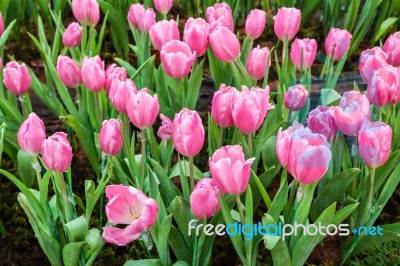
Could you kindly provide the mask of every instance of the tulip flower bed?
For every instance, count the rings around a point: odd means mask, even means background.
[[[399,31],[382,40],[382,45],[363,50],[355,58],[362,84],[354,79],[344,94],[337,90],[338,80],[350,63],[349,55],[360,42],[360,29],[329,28],[324,39],[300,38],[302,10],[292,7],[244,9],[248,12],[238,14],[238,7],[225,2],[205,4],[193,1],[194,6],[203,8],[203,16],[178,18],[171,11],[173,0],[156,0],[133,4],[124,10],[112,1],[92,0],[72,0],[70,5],[73,17],[68,17],[56,3],[52,10],[44,0],[37,5],[50,16],[34,13],[35,30],[26,34],[43,63],[40,74],[11,53],[7,43],[19,21],[6,21],[0,13],[0,112],[1,204],[0,231],[3,241],[13,243],[15,250],[7,251],[5,243],[0,257],[9,264],[74,265],[286,265],[322,264],[348,265],[352,262],[380,264],[362,257],[374,250],[377,258],[387,257],[383,263],[400,264],[400,213],[398,185],[400,181],[400,111]],[[38,103],[59,122],[56,127],[49,127],[49,122],[39,111]],[[205,76],[213,88],[209,102],[202,102]],[[14,253],[27,248],[27,258],[13,260]],[[118,43],[118,36],[126,34],[125,29],[133,35],[124,44]],[[117,54],[105,62],[111,40]],[[114,27],[121,17],[127,17],[127,24]],[[323,86],[312,90],[316,75]],[[264,42],[276,37],[276,45],[267,47]],[[323,59],[320,67],[315,67],[317,52]],[[125,54],[120,46],[129,46],[131,56]],[[238,16],[243,17],[242,30]]]

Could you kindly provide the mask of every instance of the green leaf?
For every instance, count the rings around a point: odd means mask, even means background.
[[[268,208],[268,213],[274,221],[278,221],[279,215],[283,209],[287,201],[288,197],[288,188],[287,179],[285,175],[281,180],[279,189],[275,196],[269,209]]]
[[[34,161],[35,156],[28,153],[27,153],[21,149],[18,151],[17,158],[17,166],[19,177],[20,177],[22,181],[27,187],[32,188],[36,178],[36,172],[32,165]]]
[[[64,264],[62,265],[69,266],[74,266],[79,265],[79,261],[81,254],[81,253],[83,246],[87,243],[83,242],[74,242],[72,243],[68,243],[68,244],[64,246],[62,253],[63,259]]]
[[[128,261],[123,265],[126,266],[162,266],[162,263],[157,259],[146,259],[142,260],[132,260]]]
[[[74,242],[83,241],[89,230],[88,225],[88,221],[82,216],[80,216],[72,220],[65,224],[64,223],[64,227],[68,235],[70,242]]]
[[[393,224],[388,224],[378,227],[382,227],[382,232],[381,230],[382,235],[378,234],[378,230],[373,233],[376,235],[366,235],[362,237],[359,243],[354,250],[353,254],[356,254],[361,251],[371,248],[380,244],[395,240],[400,239],[400,223],[395,223]]]
[[[172,214],[169,214],[162,222],[157,235],[158,235],[157,249],[158,253],[161,263],[165,266],[170,264],[171,259],[168,250],[168,240],[172,222]]]
[[[186,88],[187,92],[187,96],[184,107],[186,107],[191,110],[195,109],[197,103],[198,97],[202,82],[203,78],[203,70],[204,60],[202,60],[196,67],[195,69],[192,69],[192,71],[189,82],[189,86]]]
[[[116,57],[115,59],[114,57],[114,61],[116,61],[120,66],[124,67],[127,71],[127,73],[129,77],[133,76],[136,72],[137,70],[128,62],[120,58]]]
[[[190,220],[194,219],[194,217],[191,210],[190,204],[188,201],[181,197],[175,197],[175,198],[170,204],[168,208],[168,211],[173,214],[173,217],[176,222],[177,223],[179,232],[183,237],[186,243],[186,244],[190,249],[192,252],[194,241],[194,237],[188,235],[188,224]]]
[[[190,175],[189,166],[189,162],[185,160],[181,160],[181,161],[174,165],[172,169],[171,173],[168,178],[172,178],[180,175],[180,168],[182,169],[184,176],[189,177]],[[195,166],[194,167],[194,178],[197,180],[204,178],[204,174]]]
[[[398,17],[390,17],[385,20],[379,25],[379,29],[375,36],[374,35],[373,42],[377,42],[394,24],[398,21]]]
[[[330,105],[340,100],[341,99],[341,95],[334,90],[330,88],[325,88],[321,89],[321,104],[324,105]]]

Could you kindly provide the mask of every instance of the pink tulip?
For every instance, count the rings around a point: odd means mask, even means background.
[[[253,158],[246,160],[241,146],[236,145],[234,146],[225,146],[215,151],[212,157],[208,161],[211,174],[216,184],[222,193],[237,194],[241,194],[245,191],[247,187],[249,182],[250,176],[251,165],[255,158]]]
[[[152,8],[150,8],[146,9],[143,4],[138,3],[136,4],[132,4],[130,7],[127,18],[130,23],[141,32],[149,32],[150,27],[156,23],[156,14]]]
[[[192,111],[185,108],[183,108],[180,112],[175,115],[173,122],[172,141],[176,150],[182,155],[189,157],[193,157],[199,153],[204,143],[205,137],[205,131],[200,117],[196,111]]]
[[[359,132],[358,147],[360,155],[363,160],[365,164],[372,168],[376,168],[384,164],[387,160],[389,156],[391,151],[392,135],[392,130],[390,126],[382,122],[376,122],[372,123],[369,121],[365,121],[363,125]]]
[[[347,30],[335,28],[331,28],[331,29],[328,34],[325,41],[325,48],[327,56],[333,58],[333,61],[337,61],[340,60],[349,49],[352,36]]]
[[[294,121],[292,126],[283,131],[282,132],[282,128],[279,129],[276,140],[276,152],[278,159],[283,167],[285,167],[288,165],[291,146],[292,136],[295,130],[302,129],[304,128],[304,126],[296,121]]]
[[[210,218],[214,215],[219,212],[220,208],[219,196],[218,194],[219,190],[213,178],[202,178],[196,185],[190,197],[190,204],[193,212],[198,219]]]
[[[334,108],[332,105],[331,107],[325,106],[319,106],[310,112],[307,119],[307,125],[314,133],[318,133],[324,135],[327,140],[335,140],[338,129],[336,122],[333,116]]]
[[[299,30],[301,19],[301,11],[295,8],[288,8],[284,7],[279,9],[277,13],[274,17],[274,31],[279,40],[284,41],[287,39],[288,41],[293,39],[296,35]]]
[[[46,137],[46,133],[43,121],[34,113],[31,113],[25,121],[21,125],[18,131],[17,138],[18,136],[18,142],[22,150],[32,155],[37,155],[40,153],[42,140],[43,142]]]
[[[266,14],[264,10],[257,9],[253,9],[249,14],[247,17],[245,25],[245,30],[247,35],[253,40],[259,38],[263,32],[265,28],[266,24]]]
[[[180,36],[178,26],[175,20],[169,20],[171,21],[164,20],[159,22],[158,22],[152,26],[150,28],[149,32],[150,38],[154,45],[157,50],[160,51],[162,50],[162,46],[170,41],[175,40],[179,40]]]
[[[91,26],[93,25],[94,26],[98,24],[100,17],[100,10],[98,2],[95,0],[72,0],[72,10],[75,17],[80,23],[85,23]]]
[[[21,95],[25,93],[29,90],[31,83],[31,78],[27,68],[25,64],[24,63],[20,64],[19,65],[16,61],[12,61],[8,63],[7,63],[4,69],[3,70],[3,82],[6,87],[14,94],[17,95]]]
[[[77,46],[81,41],[82,35],[82,28],[78,23],[74,22],[72,22],[67,28],[64,33],[62,39],[63,45],[69,48],[73,48]]]
[[[61,132],[57,132],[42,142],[41,148],[42,158],[44,163],[49,170],[60,172],[65,172],[70,167],[72,159],[72,149],[65,133]]]
[[[214,30],[213,30],[209,36],[209,41],[213,52],[218,59],[224,62],[233,62],[239,57],[240,53],[240,43],[236,36],[230,31],[225,27],[218,27]]]
[[[367,94],[369,101],[377,106],[383,106],[389,104],[396,104],[398,97],[398,92],[400,84],[400,74],[398,68],[394,67],[390,65],[386,65],[388,66],[379,69],[373,73],[371,80],[368,85]]]
[[[151,96],[148,92],[146,87],[135,93],[130,93],[130,95],[126,107],[129,118],[133,125],[140,129],[144,129],[152,126],[156,119],[158,115],[160,107],[158,99],[158,95]]]
[[[108,66],[105,72],[105,78],[106,76],[105,83],[105,87],[104,87],[106,92],[109,93],[110,91],[113,80],[116,79],[121,81],[125,81],[127,78],[127,72],[125,68],[121,67],[117,67],[117,65],[116,64],[112,64]]]
[[[340,102],[339,106],[336,106],[333,112],[334,117],[337,125],[340,131],[344,134],[350,136],[357,136],[358,132],[361,128],[362,124],[364,120],[370,120],[371,115],[370,108],[370,104],[366,95],[361,93],[357,91],[351,91],[349,92],[345,92]]]
[[[200,18],[189,18],[185,25],[183,37],[184,42],[188,45],[193,52],[196,52],[197,58],[205,54],[207,50],[208,46],[209,25],[204,19]]]
[[[317,49],[317,43],[315,39],[311,39],[307,38],[303,39],[298,39],[296,38],[293,42],[291,46],[291,51],[290,53],[291,59],[296,68],[300,70],[301,69],[305,70],[303,69],[309,68],[311,67],[316,57]]]
[[[96,56],[91,58],[85,57],[82,64],[81,73],[82,79],[85,86],[90,90],[94,92],[98,92],[102,89],[104,88],[105,82],[105,76],[104,63],[99,56]]]
[[[214,93],[213,98],[211,105],[211,114],[213,119],[217,125],[224,127],[230,127],[234,125],[232,114],[232,103],[236,90],[235,88],[221,84],[218,91]]]
[[[268,86],[264,89],[254,87],[249,90],[246,86],[242,86],[242,92],[236,92],[233,98],[232,115],[235,126],[241,130],[245,134],[251,134],[255,132],[262,124],[269,110],[274,108],[269,102],[269,88]]]
[[[178,40],[172,40],[162,46],[161,55],[161,60],[163,67],[164,71],[170,76],[174,78],[182,78],[188,75],[190,71],[194,61],[196,58],[196,52],[192,52],[189,46],[185,43]]]
[[[118,111],[122,113],[126,113],[127,111],[127,103],[129,99],[131,93],[137,93],[137,90],[135,85],[133,81],[129,79],[126,79],[126,81],[121,81],[117,79],[114,79],[112,83],[109,95],[110,100],[113,105]]]
[[[154,5],[158,12],[159,12],[165,15],[166,14],[169,12],[172,6],[173,2],[173,0],[153,0]]]
[[[268,65],[269,66],[270,65],[270,61],[268,61],[268,56],[269,58],[270,51],[268,47],[260,48],[259,44],[257,47],[252,49],[249,54],[246,63],[246,69],[251,79],[256,80],[258,80],[264,77]]]
[[[107,217],[110,223],[117,224],[128,225],[124,228],[108,226],[103,227],[103,237],[106,242],[115,244],[119,246],[124,246],[135,240],[140,236],[141,232],[148,229],[156,222],[158,215],[158,206],[155,200],[149,198],[141,191],[131,186],[115,185],[108,185],[106,188],[106,195],[108,202],[105,208]]]
[[[70,88],[74,88],[79,86],[80,85],[82,81],[81,76],[81,70],[78,64],[72,59],[67,56],[65,56],[59,55],[57,61],[57,66],[56,66],[59,78],[63,83],[66,86]]]
[[[380,68],[387,66],[387,54],[379,47],[375,47],[371,49],[368,49],[362,52],[360,57],[359,64],[360,74],[364,82],[369,83],[372,77],[374,72]]]
[[[223,2],[224,3],[217,3],[213,6],[208,7],[206,11],[206,14],[207,22],[211,25],[210,32],[219,26],[225,27],[231,31],[232,33],[234,29],[234,27],[232,14],[232,10],[228,4]]]
[[[386,40],[383,47],[383,51],[388,55],[387,62],[392,65],[396,67],[400,66],[400,32],[395,32],[395,33],[389,36]]]
[[[4,21],[3,20],[2,14],[0,11],[0,38],[3,33],[5,29]]]
[[[151,27],[152,26],[156,24],[156,14],[153,8],[147,8],[143,16],[141,26],[139,29],[141,31],[148,33]]]
[[[106,120],[102,122],[102,127],[99,134],[99,143],[102,151],[108,155],[111,156],[117,155],[121,150],[122,148],[123,142],[121,130],[120,123],[117,119],[109,119],[111,120]]]
[[[308,97],[308,92],[305,88],[304,85],[299,84],[294,86],[288,88],[288,89],[284,96],[284,103],[286,107],[292,111],[297,111],[301,109],[306,104]]]
[[[166,116],[162,114],[160,114],[160,116],[162,123],[158,130],[157,135],[164,141],[165,141],[171,138],[173,129],[173,122]]]

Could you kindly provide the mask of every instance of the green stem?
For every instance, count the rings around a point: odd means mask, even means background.
[[[190,185],[191,191],[193,191],[195,186],[194,175],[194,168],[193,157],[189,157],[189,163],[190,179]]]
[[[33,168],[35,169],[38,185],[39,189],[40,188],[41,180],[41,172],[40,165],[38,161],[37,157],[36,155],[33,159],[34,163]]]
[[[24,119],[28,117],[29,113],[27,103],[25,98],[22,94],[18,99],[19,99],[21,106],[22,112]]]
[[[199,237],[196,233],[195,235],[195,240],[194,245],[193,256],[192,265],[194,266],[198,266],[198,255]],[[199,223],[196,223],[196,227],[198,224]]]
[[[247,137],[247,143],[250,155],[251,157],[252,155],[252,134],[248,134]]]
[[[359,227],[365,225],[369,218],[371,214],[372,203],[374,199],[373,198],[373,189],[375,174],[375,168],[371,168],[371,171],[369,176],[365,181],[364,193],[362,199],[361,204],[359,209],[359,213],[357,217],[357,221],[356,226]]]
[[[244,214],[243,205],[240,199],[240,195],[238,194],[235,195],[235,196],[238,210],[240,215],[240,221],[242,225],[243,225],[245,221],[244,218]]]
[[[224,135],[224,127],[220,126],[219,137],[218,148],[219,148],[223,145]]]
[[[146,142],[145,135],[145,129],[141,129],[141,175],[142,179],[141,181],[142,183],[145,177],[145,173],[146,159],[146,153],[145,140]]]
[[[98,129],[101,127],[101,121],[103,121],[102,116],[102,114],[100,108],[100,98],[99,100],[100,95],[99,94],[101,93],[97,92],[99,93],[95,93],[95,106],[97,125],[94,127]]]

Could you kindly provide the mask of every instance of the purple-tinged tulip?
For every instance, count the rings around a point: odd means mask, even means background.
[[[270,53],[270,51],[268,47],[260,48],[259,44],[258,46],[252,49],[249,54],[246,63],[246,69],[251,79],[256,80],[258,80],[264,77],[267,68],[270,64],[270,62],[268,62],[268,58]]]
[[[160,51],[162,50],[162,46],[167,43],[173,40],[179,40],[180,36],[178,26],[175,20],[164,20],[159,22],[158,22],[152,26],[150,28],[149,32],[150,38],[154,45],[157,50]]]
[[[184,42],[188,45],[193,52],[196,52],[196,56],[199,57],[205,54],[206,50],[207,52],[208,45],[209,25],[204,19],[200,18],[189,18],[185,25],[183,37]]]
[[[162,46],[161,55],[161,60],[163,67],[164,71],[170,76],[174,78],[182,78],[188,75],[190,71],[194,61],[196,58],[196,52],[192,52],[189,46],[185,43],[178,40],[172,40]]]
[[[293,39],[296,35],[299,30],[301,19],[301,11],[295,8],[288,8],[284,7],[279,9],[277,13],[274,17],[274,31],[279,40],[284,41],[287,39],[288,41]]]
[[[72,159],[72,148],[67,138],[67,134],[61,132],[57,132],[42,142],[41,149],[42,158],[44,163],[47,168],[53,171],[60,172],[65,172],[70,167]]]
[[[333,61],[336,61],[340,60],[349,49],[352,36],[347,30],[335,28],[331,28],[331,29],[328,34],[325,41],[325,49],[327,56],[333,58]]]
[[[18,142],[22,150],[32,155],[38,155],[40,152],[42,142],[46,139],[46,134],[45,127],[43,122],[35,113],[31,113],[25,121],[21,125],[18,131],[17,138],[18,136]]]
[[[206,11],[206,15],[207,21],[210,25],[210,32],[214,29],[220,26],[225,27],[231,31],[232,33],[234,29],[234,27],[232,14],[232,10],[228,4],[223,2],[224,3],[217,3],[213,6],[208,7]]]
[[[102,127],[99,134],[99,142],[101,150],[108,155],[111,156],[117,155],[121,150],[122,149],[123,141],[121,130],[120,123],[117,119],[109,119],[111,120],[106,120],[102,122]]]
[[[219,190],[213,178],[202,178],[196,185],[190,197],[190,204],[193,212],[198,219],[210,218],[214,215],[219,212],[220,208],[219,194]]]
[[[224,127],[230,127],[234,125],[232,114],[232,103],[236,90],[235,88],[221,84],[218,91],[214,93],[211,105],[211,114],[214,121],[217,125]]]
[[[64,33],[62,37],[62,39],[63,45],[69,48],[73,48],[77,46],[81,41],[82,35],[82,27],[78,24],[80,23],[72,22],[67,28]]]
[[[370,102],[378,106],[383,106],[389,104],[395,104],[399,96],[398,92],[400,84],[400,74],[398,68],[394,67],[390,65],[386,65],[388,66],[379,69],[373,73],[371,80],[368,85],[367,90],[367,96]]]
[[[291,60],[297,69],[303,69],[310,68],[312,65],[316,57],[317,49],[317,43],[315,39],[311,39],[307,38],[303,39],[298,39],[296,38],[293,42],[291,46],[291,53],[290,51]]]
[[[284,103],[286,107],[292,111],[297,111],[301,109],[306,103],[308,98],[308,92],[305,88],[304,85],[299,84],[294,86],[288,88],[288,89],[284,96]]]
[[[157,132],[157,135],[164,141],[168,140],[171,138],[173,129],[173,122],[166,116],[162,114],[160,114],[160,118],[162,122],[162,123]]]
[[[155,200],[149,198],[141,191],[131,186],[115,185],[110,185],[106,187],[106,195],[108,202],[105,208],[107,217],[110,223],[115,224],[128,225],[124,228],[108,226],[103,227],[103,237],[106,242],[115,244],[119,246],[124,246],[135,240],[140,236],[141,232],[148,229],[156,222],[158,215],[158,206]]]
[[[375,71],[376,71],[380,68],[388,66],[387,61],[388,55],[379,47],[373,47],[375,48],[365,50],[361,54],[359,62],[359,66],[360,74],[364,82],[369,83]]]
[[[153,0],[154,5],[158,12],[165,15],[166,14],[169,12],[172,6],[173,2],[173,0]]]
[[[392,130],[390,126],[382,122],[376,122],[372,123],[369,121],[365,121],[362,126],[359,132],[358,143],[358,147],[360,155],[363,160],[365,164],[372,168],[376,168],[384,164],[387,160],[389,156],[391,151],[392,135]]]
[[[60,79],[63,83],[66,86],[70,88],[74,88],[79,86],[80,85],[82,81],[81,76],[81,70],[78,64],[72,59],[67,56],[65,56],[59,55],[57,61],[57,67],[56,65],[58,75]]]
[[[105,72],[105,78],[106,76],[105,83],[105,87],[104,87],[106,92],[109,93],[110,91],[113,80],[116,79],[121,81],[125,81],[127,78],[127,72],[125,68],[121,67],[117,67],[117,65],[116,64],[112,64],[108,66]]]
[[[225,27],[218,27],[210,33],[209,37],[209,41],[213,52],[218,59],[224,62],[232,62],[236,60],[239,56],[240,52],[240,43],[236,36],[230,31]]]
[[[99,56],[96,56],[91,58],[85,57],[82,64],[81,73],[82,79],[85,86],[90,90],[94,92],[98,92],[102,89],[104,88],[105,82],[105,76],[104,63]]]
[[[175,115],[173,122],[172,141],[176,150],[182,155],[189,157],[193,157],[199,153],[204,143],[205,137],[205,131],[203,126],[202,121],[199,115],[196,111],[192,111],[185,108],[183,108],[180,112]]]
[[[248,36],[253,40],[259,38],[263,32],[265,28],[266,24],[266,14],[264,10],[257,9],[253,9],[249,14],[247,17],[245,25],[245,31]]]
[[[136,4],[132,4],[130,7],[127,18],[130,23],[136,28],[140,31],[147,32],[149,31],[150,27],[156,23],[156,14],[152,8],[150,8],[146,9],[143,4],[138,3]]]
[[[129,79],[124,80],[126,81],[121,81],[117,79],[114,79],[111,86],[109,94],[109,98],[114,107],[120,112],[122,113],[126,113],[127,111],[127,104],[129,100],[131,93],[137,93],[137,90],[135,85],[133,81]]]
[[[307,125],[314,133],[318,133],[324,135],[327,140],[335,140],[338,129],[335,119],[333,116],[333,112],[334,108],[333,106],[327,107],[329,106],[319,106],[310,112],[307,121]]]
[[[75,17],[80,23],[85,23],[91,26],[93,25],[94,26],[98,24],[100,17],[100,10],[98,2],[95,0],[72,0],[72,10]]]
[[[158,99],[158,95],[151,96],[148,92],[146,87],[135,93],[131,93],[128,100],[126,107],[129,118],[133,125],[140,129],[144,129],[152,126],[158,116],[160,107]]]
[[[236,194],[241,194],[245,191],[247,187],[249,182],[250,176],[251,165],[254,160],[254,158],[246,160],[241,146],[237,145],[233,146],[225,146],[215,151],[213,155],[209,160],[209,164],[210,172],[216,184],[222,193]]]
[[[400,32],[395,32],[395,33],[389,36],[386,40],[383,47],[383,51],[388,55],[387,62],[392,65],[396,67],[400,66]]]
[[[0,38],[3,33],[5,29],[4,21],[3,20],[2,14],[0,11]]]
[[[3,70],[3,82],[6,87],[14,94],[17,95],[21,95],[25,93],[29,90],[31,83],[31,78],[27,68],[25,64],[24,63],[20,64],[19,64],[15,61],[10,61],[12,62],[7,63],[4,69]]]

